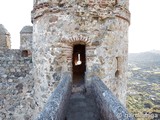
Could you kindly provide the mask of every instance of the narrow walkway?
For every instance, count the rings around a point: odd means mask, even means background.
[[[99,112],[96,106],[96,104],[93,97],[91,95],[87,95],[85,92],[82,85],[81,89],[77,87],[78,91],[73,90],[71,97],[70,96],[69,107],[68,105],[66,120],[100,120]]]

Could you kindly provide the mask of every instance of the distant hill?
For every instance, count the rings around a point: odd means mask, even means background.
[[[152,119],[147,119],[146,115],[153,115],[154,117],[152,120],[160,120],[160,51],[154,50],[155,51],[151,51],[139,53],[131,53],[129,54],[128,69],[128,75],[127,94],[127,107],[130,112],[135,116],[137,120],[150,120]]]
[[[129,57],[128,58],[129,62],[160,62],[160,50],[152,50],[152,51],[137,53],[129,53]]]

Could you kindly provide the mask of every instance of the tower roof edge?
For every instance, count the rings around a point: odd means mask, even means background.
[[[32,33],[33,31],[33,26],[24,26],[20,32],[20,34],[27,33]]]
[[[5,28],[3,24],[0,24],[0,35],[4,35],[8,34],[9,35],[10,34],[6,28]]]

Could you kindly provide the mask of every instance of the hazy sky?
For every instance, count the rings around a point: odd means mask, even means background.
[[[154,50],[152,49],[160,50],[160,12],[160,0],[130,0],[130,4],[131,20],[131,24],[129,30],[129,52],[141,52],[145,51]]]
[[[129,28],[129,52],[140,52],[147,51],[155,49],[156,50],[160,50],[160,12],[160,0],[130,0],[131,23],[131,24]],[[20,37],[19,33],[23,26],[28,25],[32,25],[31,22],[31,17],[30,13],[32,9],[33,5],[33,0],[0,0],[0,24],[3,24],[5,27],[10,33],[11,34],[12,48],[19,48],[19,45]]]

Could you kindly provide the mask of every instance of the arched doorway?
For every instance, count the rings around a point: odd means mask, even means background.
[[[73,69],[72,67],[73,73],[73,84],[83,84],[85,80],[83,79],[85,79],[86,63],[86,57],[85,53],[86,51],[86,47],[85,45],[77,44],[78,45],[74,45],[73,48],[72,63]]]

